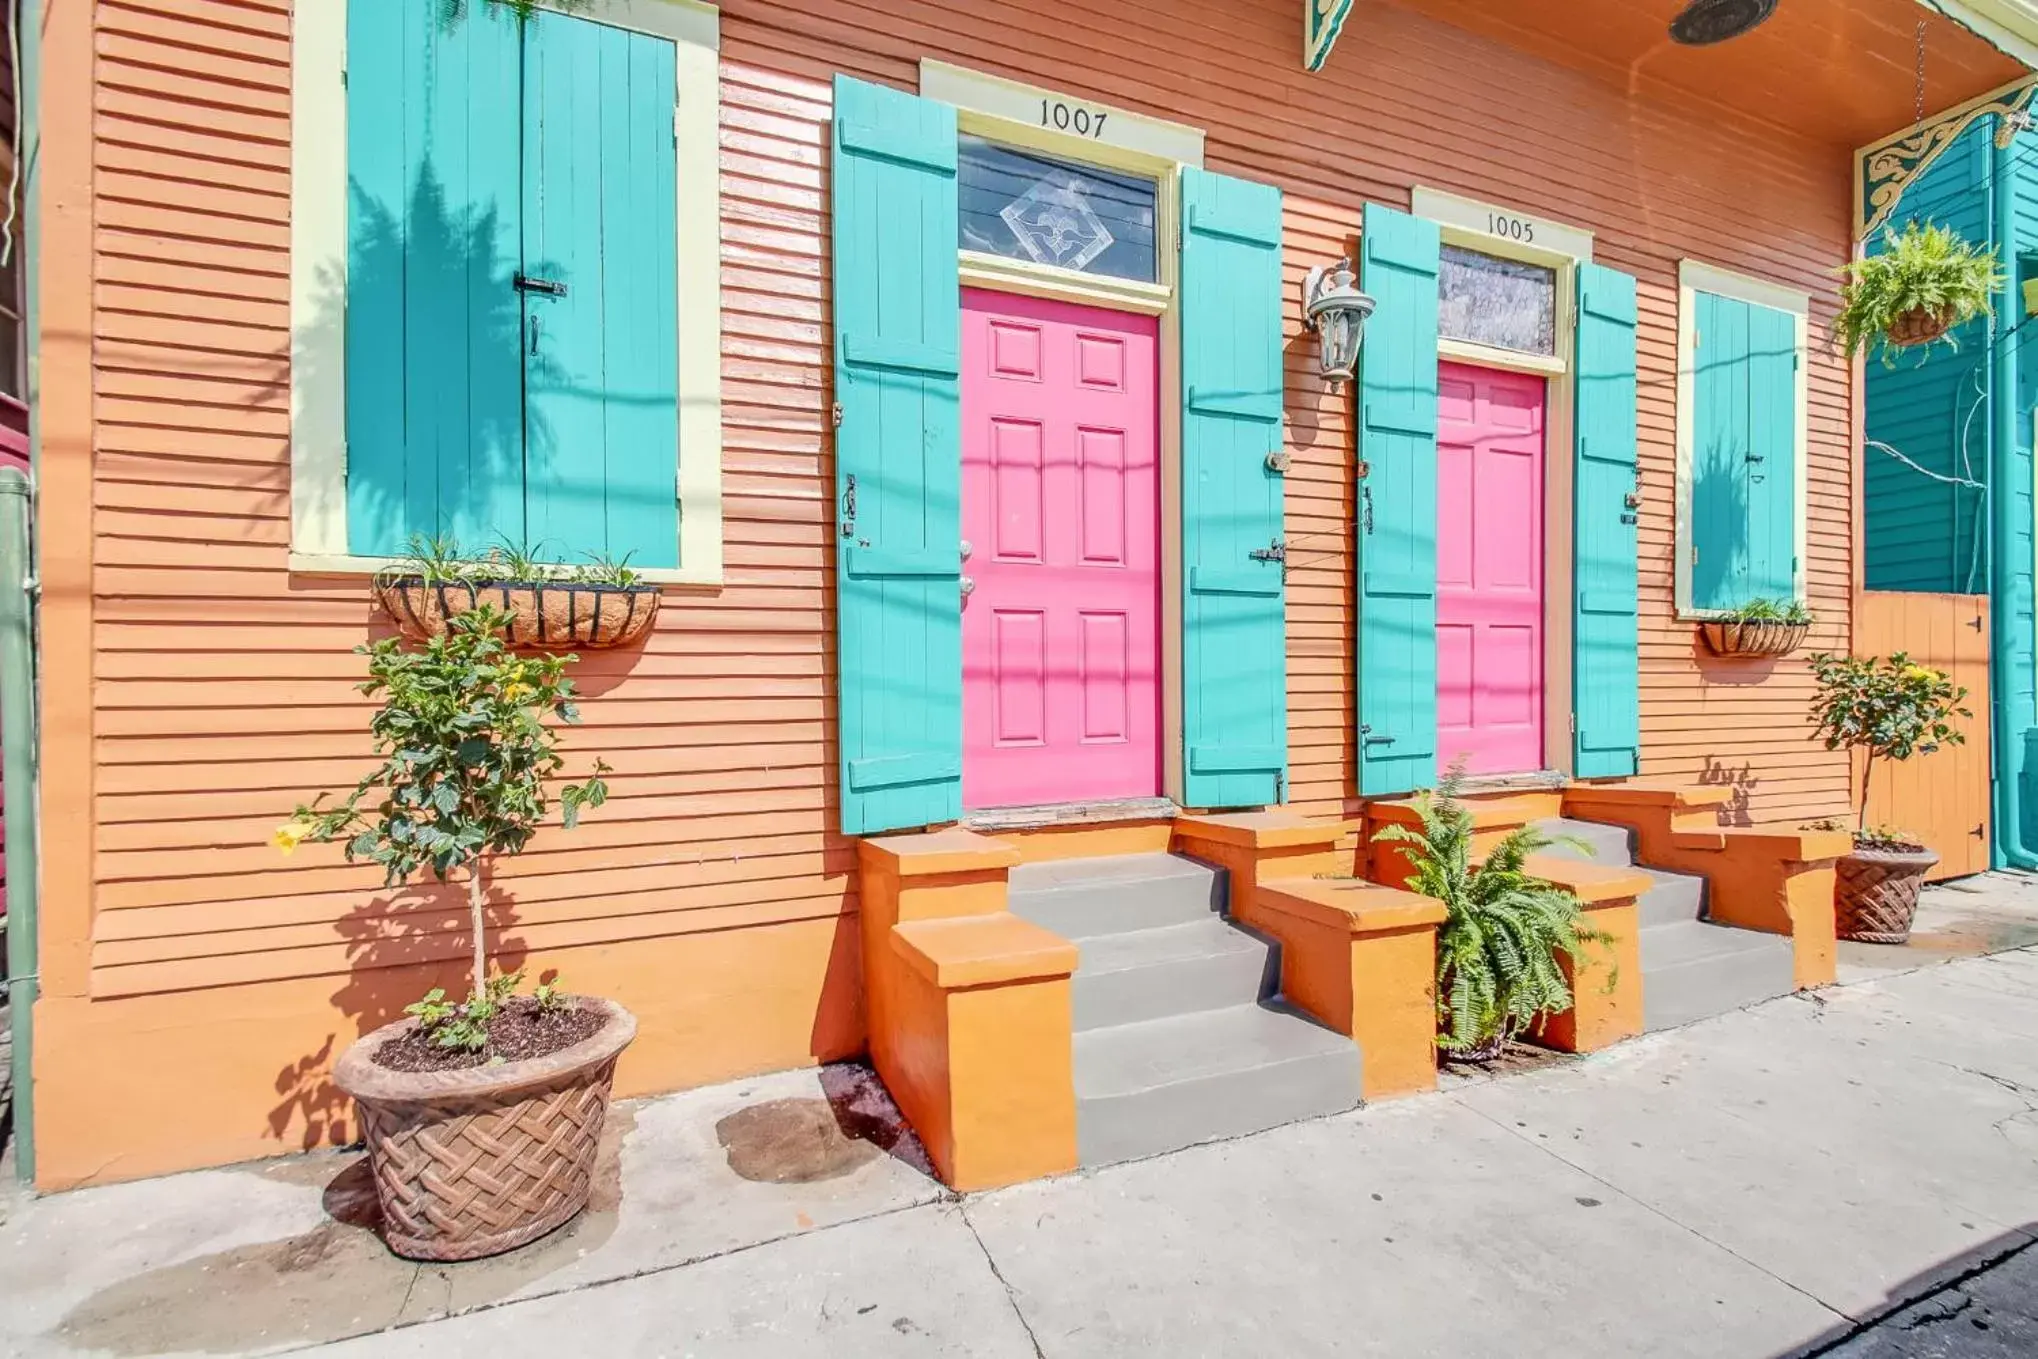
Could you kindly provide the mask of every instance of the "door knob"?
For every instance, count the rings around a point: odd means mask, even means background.
[[[960,593],[965,599],[974,592],[975,584],[973,578],[964,574],[960,579]]]
[[[969,559],[973,551],[973,546],[969,540],[962,540],[960,544],[960,555],[961,559],[965,560]]]

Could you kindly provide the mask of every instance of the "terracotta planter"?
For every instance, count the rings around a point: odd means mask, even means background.
[[[1837,861],[1835,901],[1836,929],[1839,938],[1881,944],[1902,944],[1908,939],[1925,874],[1940,861],[1937,854],[1929,850],[1859,849]]]
[[[507,639],[512,646],[542,649],[601,649],[626,646],[646,634],[660,607],[661,591],[652,585],[615,586],[557,582],[535,583],[445,583],[428,585],[415,576],[375,581],[374,589],[378,604],[407,638],[423,640],[444,634],[449,620],[483,605],[508,614]]]
[[[462,1261],[497,1254],[536,1240],[575,1217],[587,1203],[617,1058],[637,1032],[633,1015],[612,1001],[582,996],[574,1003],[608,1013],[608,1023],[590,1038],[546,1057],[452,1071],[410,1074],[377,1065],[372,1056],[381,1044],[415,1027],[415,1018],[380,1028],[351,1045],[335,1067],[334,1082],[359,1105],[388,1247],[403,1258]]]
[[[1885,335],[1886,341],[1893,346],[1905,348],[1926,344],[1943,337],[1951,327],[1953,312],[1950,307],[1934,311],[1923,308],[1915,308],[1901,314],[1893,321]]]
[[[1701,631],[1709,648],[1717,655],[1750,657],[1781,656],[1794,651],[1804,642],[1810,627],[1810,623],[1794,623],[1772,620],[1756,621],[1709,621],[1701,624]]]

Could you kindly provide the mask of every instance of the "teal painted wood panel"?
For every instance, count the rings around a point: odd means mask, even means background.
[[[1400,793],[1431,785],[1436,779],[1437,665],[1436,661],[1438,316],[1439,230],[1435,223],[1374,204],[1365,205],[1361,246],[1361,286],[1376,302],[1360,354],[1358,455],[1367,470],[1358,483],[1359,638],[1357,654],[1359,791],[1364,797]]]
[[[540,10],[526,24],[522,267],[525,274],[564,285],[563,295],[524,291],[525,483],[527,546],[548,560],[579,561],[599,554],[646,569],[678,566],[675,144],[674,139],[675,51],[667,39]]]
[[[1749,392],[1748,460],[1746,464],[1749,557],[1747,589],[1751,597],[1785,598],[1796,597],[1797,433],[1797,318],[1787,311],[1752,305],[1748,308]]]
[[[515,20],[487,5],[448,25],[437,0],[383,0],[348,6],[348,265],[343,294],[333,279],[314,325],[345,328],[348,550],[369,556],[402,552],[411,533],[450,534],[470,545],[522,530],[522,420],[518,306],[510,280],[517,266],[519,231],[519,39]]]
[[[1988,589],[1984,491],[1928,477],[1873,446],[1864,446],[1862,456],[1864,584],[1870,589],[1979,593]],[[1905,354],[1889,365],[1872,358],[1864,367],[1866,439],[1900,450],[1911,461],[1939,476],[1986,482],[1990,454],[1988,321],[1980,318],[1957,330],[1958,350],[1937,346],[1922,354]],[[1988,243],[1996,236],[1990,200],[1991,142],[1996,122],[1991,117],[1970,125],[1905,192],[1891,223],[1898,228],[1911,221],[1947,225],[1969,241]],[[2020,134],[2016,197],[2026,239],[2038,239],[2038,177],[2028,170],[2038,137]],[[1869,254],[1879,254],[1886,246],[1880,233],[1865,244]]]
[[[846,834],[868,834],[956,819],[961,813],[962,709],[958,210],[954,108],[840,75],[835,79],[832,139],[832,209],[836,393],[843,415],[835,436],[841,826]]]
[[[1184,229],[1180,273],[1183,400],[1183,704],[1186,805],[1205,808],[1271,805],[1285,799],[1287,768],[1286,651],[1284,569],[1279,561],[1252,558],[1282,539],[1283,479],[1266,461],[1281,445],[1282,195],[1273,187],[1185,167],[1181,181]]]
[[[1579,267],[1579,319],[1575,376],[1574,579],[1573,649],[1574,775],[1587,778],[1635,775],[1639,768],[1638,528],[1627,498],[1637,491],[1636,281],[1633,277],[1602,265],[1584,264]]]
[[[1750,566],[1748,478],[1749,388],[1749,303],[1698,291],[1694,296],[1698,345],[1695,359],[1692,467],[1690,494],[1693,558],[1691,564],[1692,604],[1699,609],[1731,609],[1749,598]]]

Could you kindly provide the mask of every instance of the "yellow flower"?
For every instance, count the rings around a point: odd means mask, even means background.
[[[513,703],[518,702],[526,696],[535,692],[532,686],[518,682],[512,682],[503,688],[503,697],[505,701]]]
[[[293,852],[303,840],[310,836],[314,828],[310,821],[302,819],[295,819],[277,827],[271,838],[271,843],[287,856]]]
[[[1906,680],[1936,683],[1943,680],[1944,676],[1936,670],[1916,664],[1905,665],[1902,674]]]

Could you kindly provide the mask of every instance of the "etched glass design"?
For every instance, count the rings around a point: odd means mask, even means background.
[[[965,135],[959,145],[960,248],[1087,273],[1149,282],[1156,280],[1155,214],[1157,187],[1153,180],[1059,160]]]
[[[1555,270],[1446,244],[1442,247],[1439,277],[1439,333],[1442,337],[1525,353],[1548,356],[1555,354]]]

